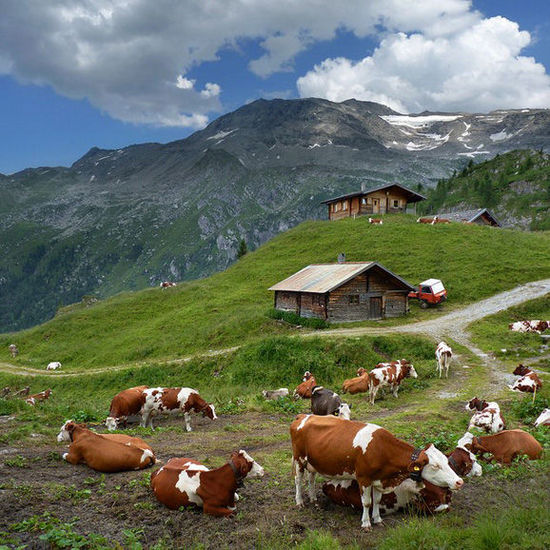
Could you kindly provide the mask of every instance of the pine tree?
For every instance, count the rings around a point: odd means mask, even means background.
[[[245,239],[241,239],[237,253],[237,259],[239,259],[245,255],[248,251],[247,245]]]

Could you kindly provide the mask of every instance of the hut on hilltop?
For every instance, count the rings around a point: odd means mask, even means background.
[[[270,288],[274,293],[274,309],[293,312],[303,317],[314,317],[333,322],[350,322],[400,316],[408,313],[408,293],[415,288],[400,277],[376,262],[347,262],[335,264],[314,264],[306,267]]]

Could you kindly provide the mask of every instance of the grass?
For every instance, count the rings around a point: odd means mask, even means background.
[[[414,284],[427,277],[442,278],[449,292],[449,301],[444,305],[447,309],[466,304],[529,281],[546,278],[550,267],[550,234],[543,232],[535,234],[459,224],[437,227],[416,224],[412,216],[386,216],[384,227],[373,228],[364,217],[334,222],[305,222],[245,256],[226,271],[205,279],[182,284],[169,290],[151,289],[134,293],[127,292],[84,308],[75,308],[44,324],[19,333],[0,335],[0,346],[6,362],[12,362],[6,346],[13,342],[19,346],[20,354],[13,362],[19,365],[42,369],[49,361],[60,360],[65,371],[80,371],[93,367],[148,362],[183,356],[255,341],[267,335],[288,335],[300,330],[266,316],[274,298],[267,288],[310,263],[334,262],[338,251],[345,251],[348,261],[375,260]],[[435,311],[421,312],[417,304],[412,304],[410,317],[392,323],[438,315]]]

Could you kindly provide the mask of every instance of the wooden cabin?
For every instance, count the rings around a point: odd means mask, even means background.
[[[389,184],[372,189],[366,190],[337,197],[323,201],[321,204],[327,204],[329,220],[336,220],[348,217],[354,217],[364,215],[373,215],[393,213],[402,213],[407,211],[408,205],[413,204],[416,213],[416,203],[427,198],[399,184]]]
[[[486,225],[498,227],[502,227],[501,223],[497,219],[488,209],[484,208],[483,209],[465,210],[438,214],[438,218],[444,218],[455,221],[466,223],[474,223],[480,225]]]
[[[315,317],[332,322],[346,322],[379,319],[404,315],[409,311],[408,302],[408,293],[415,288],[398,276],[376,262],[347,262],[334,264],[316,264],[310,265],[268,289],[275,292],[274,301],[275,309],[292,312],[304,317]]]

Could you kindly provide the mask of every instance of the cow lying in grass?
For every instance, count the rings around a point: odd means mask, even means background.
[[[358,393],[365,393],[369,391],[369,374],[367,370],[361,367],[357,372],[357,377],[345,380],[343,384],[343,393],[357,394]]]
[[[542,382],[536,373],[524,365],[520,364],[514,369],[513,374],[521,377],[515,381],[513,385],[508,386],[513,392],[533,393],[533,403],[536,396],[536,392],[542,388]]]
[[[497,433],[505,429],[505,422],[500,410],[499,405],[495,402],[487,402],[476,397],[475,397],[466,404],[466,410],[471,411],[475,411],[471,419],[468,427],[468,431],[475,427],[480,429],[488,433]]]
[[[29,395],[25,400],[26,403],[32,406],[36,405],[39,402],[43,401],[48,400],[51,394],[53,393],[51,389],[47,389],[47,390],[37,393],[38,394]]]
[[[77,424],[72,421],[66,421],[57,437],[58,442],[66,441],[71,442],[68,453],[63,453],[63,459],[74,465],[82,463],[97,471],[108,473],[131,470],[140,470],[155,464],[156,459],[151,449],[145,442],[138,438],[133,438],[119,434],[111,434],[101,435],[93,432],[82,425]]]
[[[204,513],[216,516],[228,516],[233,514],[238,496],[235,491],[242,485],[245,478],[260,477],[264,475],[264,470],[245,450],[233,452],[229,462],[223,466],[214,470],[210,470],[199,462],[189,458],[172,458],[162,467],[151,475],[151,486],[156,497],[159,501],[171,509],[178,509],[183,506],[195,505],[203,508]]]
[[[262,393],[263,397],[267,400],[276,400],[280,398],[287,397],[289,394],[289,390],[286,388],[280,388],[276,390],[263,390]]]
[[[359,487],[363,512],[361,522],[362,528],[371,530],[370,511],[372,489],[372,516],[374,524],[381,523],[379,505],[383,493],[391,492],[408,477],[417,482],[427,480],[438,486],[457,490],[463,485],[463,480],[452,471],[445,456],[432,445],[417,449],[405,442],[398,439],[389,432],[377,425],[345,420],[332,416],[298,415],[291,425],[290,430],[293,453],[293,466],[296,490],[296,504],[303,507],[302,484],[304,473],[308,476],[310,501],[316,502],[315,477],[317,473],[328,478],[357,480]]]
[[[540,334],[550,328],[550,321],[540,320],[525,320],[512,323],[508,325],[509,330],[516,332],[525,333],[536,333]]]
[[[381,387],[388,386],[391,390],[394,397],[397,398],[400,385],[403,379],[407,377],[417,378],[417,374],[412,364],[404,359],[388,363],[379,363],[369,374],[369,402],[374,405],[377,393]]]
[[[540,458],[542,451],[542,446],[531,434],[519,429],[501,431],[497,434],[477,437],[468,432],[459,440],[459,445],[469,450],[476,455],[480,455],[489,454],[491,458],[500,463],[505,464],[510,464],[514,458],[526,455],[531,460]]]
[[[407,478],[391,492],[383,494],[380,501],[380,515],[388,515],[405,510],[412,506],[421,512],[430,514],[442,512],[449,509],[451,503],[452,493],[448,488],[439,487],[425,480],[419,483]],[[333,480],[325,482],[322,487],[323,491],[328,498],[337,504],[352,507],[358,509],[362,509],[361,496],[358,481],[348,479],[346,480]],[[462,477],[481,476],[482,469],[473,454],[465,449],[458,447],[448,456],[449,465],[456,474]]]
[[[145,400],[141,412],[141,427],[153,427],[153,416],[157,414],[166,414],[183,412],[187,431],[192,431],[190,423],[190,411],[201,413],[212,420],[216,420],[217,418],[213,404],[209,404],[201,397],[197,391],[191,388],[164,388],[158,387],[143,390]]]

